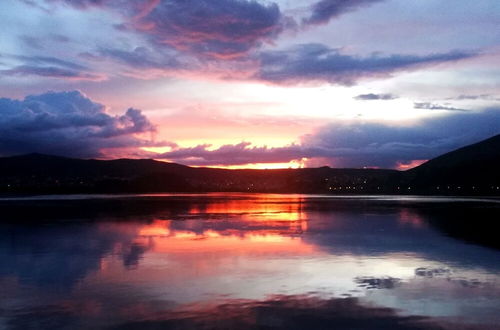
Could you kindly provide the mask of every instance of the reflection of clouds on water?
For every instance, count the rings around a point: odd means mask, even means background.
[[[16,298],[19,304],[33,304],[18,313],[23,317],[10,319],[20,328],[28,328],[39,321],[63,328],[82,321],[82,315],[96,322],[103,322],[107,316],[117,321],[136,318],[163,320],[159,323],[135,323],[126,326],[211,326],[215,324],[233,324],[243,328],[258,325],[293,328],[293,313],[303,313],[310,325],[321,320],[333,326],[344,317],[340,311],[335,318],[324,314],[346,306],[345,324],[352,324],[348,312],[366,314],[366,323],[406,326],[414,325],[413,321],[429,320],[401,317],[395,310],[404,314],[455,318],[468,309],[476,314],[470,320],[490,322],[499,302],[497,251],[475,245],[469,245],[435,230],[428,221],[433,214],[406,207],[367,205],[363,202],[333,203],[327,201],[315,202],[293,197],[288,205],[285,200],[233,199],[226,203],[222,197],[211,200],[198,198],[191,203],[185,200],[179,206],[172,201],[149,212],[142,210],[141,215],[107,217],[96,215],[89,222],[24,225],[0,224],[0,284],[7,285],[15,279],[24,287],[59,290],[56,299],[42,290],[37,291],[38,303],[31,300],[32,293],[14,286],[0,294],[4,300]],[[196,306],[189,322],[185,320],[179,306]],[[214,319],[207,318],[209,309],[198,304],[212,304],[219,315]],[[220,312],[222,308],[233,308],[239,315],[235,320]],[[281,298],[271,299],[268,295],[282,293]],[[382,319],[372,313],[383,309]],[[242,319],[251,317],[249,323],[240,323]],[[298,301],[303,301],[303,309],[299,308]],[[0,304],[0,309],[13,311]],[[170,321],[165,321],[166,315],[171,315]],[[218,304],[226,301],[225,307]]]
[[[38,225],[26,226],[6,225],[0,226],[0,276],[16,276],[21,283],[54,289],[59,288],[63,289],[69,288],[82,279],[89,273],[99,271],[101,267],[101,261],[104,256],[114,253],[119,253],[125,265],[131,265],[136,264],[140,254],[144,252],[143,248],[132,243],[135,236],[134,232],[127,233],[110,230],[103,230],[98,226],[91,224],[61,224],[57,225]]]
[[[22,311],[16,316],[10,319],[6,324],[12,329],[31,329],[35,328],[52,329],[104,328],[119,329],[265,329],[387,329],[403,330],[432,329],[455,329],[463,327],[460,319],[454,318],[434,319],[429,317],[400,315],[396,309],[365,305],[359,298],[333,298],[325,299],[302,295],[293,296],[275,295],[263,300],[230,299],[216,303],[198,303],[175,306],[161,301],[152,301],[148,303],[135,303],[130,300],[118,305],[97,305],[92,301],[85,301],[74,303],[64,303]],[[466,328],[472,330],[490,328],[487,324],[477,323]]]
[[[416,269],[415,270],[415,274],[416,276],[425,277],[431,277],[429,278],[440,276],[447,276],[447,277],[451,274],[451,270],[448,268],[432,268],[420,267]]]
[[[367,276],[354,277],[354,282],[358,284],[358,286],[363,288],[370,289],[392,289],[400,285],[401,279],[388,276],[379,278]]]
[[[418,210],[412,210],[405,207],[404,211],[383,209],[377,212],[364,213],[356,210],[327,213],[328,212],[309,212],[308,217],[308,231],[302,236],[304,241],[337,255],[342,254],[368,256],[376,257],[396,253],[412,254],[433,260],[450,263],[463,267],[480,267],[493,271],[499,271],[498,251],[477,245],[472,245],[445,235],[435,230],[432,226],[426,225],[425,221],[431,220],[435,222],[448,220],[446,218],[440,219],[444,214],[439,214],[434,217],[432,213],[421,215]],[[448,216],[453,217],[454,212],[461,212],[457,210],[448,212]],[[403,213],[406,220],[400,221]],[[407,219],[419,219],[411,221]]]
[[[495,324],[500,324],[499,308],[500,304],[500,289],[498,285],[498,277],[490,276],[482,276],[481,280],[470,278],[422,277],[416,276],[412,278],[406,279],[397,286],[389,290],[372,290],[362,299],[363,303],[398,309],[402,315],[424,315],[430,317],[461,319],[462,324],[489,324],[483,325],[483,329],[496,329]]]

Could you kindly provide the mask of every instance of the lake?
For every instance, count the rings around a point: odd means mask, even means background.
[[[165,194],[161,195],[128,195],[42,196],[0,199],[0,329],[361,329],[500,329],[500,252],[494,225],[500,218],[499,199],[481,199],[398,196],[335,196],[247,194]]]

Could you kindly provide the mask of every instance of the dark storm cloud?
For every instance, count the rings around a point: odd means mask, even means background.
[[[192,148],[181,148],[163,154],[159,157],[182,163],[197,165],[239,165],[249,163],[264,163],[287,162],[304,158],[322,158],[335,167],[354,167],[375,166],[389,168],[394,168],[400,163],[409,162],[413,160],[428,159],[500,133],[499,125],[500,119],[500,109],[492,109],[481,112],[456,113],[446,116],[424,120],[412,126],[396,126],[380,123],[339,123],[327,125],[312,134],[305,136],[300,143],[277,148],[261,147],[251,147],[249,143],[242,143],[235,145],[226,145],[214,150],[210,149],[208,145],[202,145]]]
[[[106,113],[103,105],[94,102],[78,91],[70,92],[49,92],[44,94],[27,96],[24,100],[16,100],[5,98],[0,98],[0,155],[6,155],[36,152],[68,156],[89,157],[101,156],[101,150],[107,148],[119,148],[140,147],[148,144],[149,142],[136,137],[135,134],[152,132],[156,131],[154,125],[138,110],[130,108],[123,115],[113,116]]]
[[[326,24],[332,19],[338,17],[343,14],[371,5],[375,3],[383,1],[384,0],[321,0],[312,5],[311,9],[311,13],[309,17],[303,20],[303,24],[310,25]]]
[[[374,55],[367,57],[359,57],[342,54],[339,50],[330,48],[321,44],[302,44],[291,49],[280,51],[267,51],[260,54],[261,67],[255,78],[276,83],[297,83],[309,81],[320,81],[344,85],[351,85],[362,78],[387,77],[395,72],[415,69],[441,63],[452,62],[470,58],[477,55],[469,52],[455,52],[432,54],[420,56],[414,55],[390,55],[386,56]]]
[[[457,111],[468,111],[468,110],[452,107],[436,104],[431,103],[427,102],[423,102],[419,103],[418,102],[414,103],[414,109],[436,110]]]
[[[376,100],[393,100],[399,98],[399,96],[392,94],[378,94],[371,93],[367,94],[362,94],[355,97],[354,98],[354,99],[363,101]]]

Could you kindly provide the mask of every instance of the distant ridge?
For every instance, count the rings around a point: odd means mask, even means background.
[[[472,192],[477,189],[496,188],[500,185],[500,134],[477,143],[460,148],[437,157],[415,168],[408,170],[405,174],[411,184],[419,188],[427,188],[435,191],[446,189],[464,189]],[[496,193],[500,196],[500,190]]]
[[[0,194],[7,195],[17,194],[76,193],[135,193],[158,192],[261,192],[288,193],[366,194],[421,194],[500,195],[500,134],[488,139],[445,154],[429,161],[413,169],[404,172],[380,169],[339,169],[327,167],[296,169],[254,170],[250,169],[234,170],[207,168],[194,168],[183,165],[146,159],[86,160],[33,153],[25,155],[0,158]]]

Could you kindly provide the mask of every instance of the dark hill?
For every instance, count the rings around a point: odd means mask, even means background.
[[[297,169],[255,170],[234,170],[207,168],[195,168],[177,164],[145,159],[87,160],[37,154],[0,158],[0,194],[69,193],[135,193],[158,192],[264,192],[287,193],[379,194],[477,194],[498,195],[500,183],[500,134],[489,139],[440,156],[406,172],[378,169],[336,169],[328,167]]]
[[[452,191],[456,193],[462,190],[469,193],[474,193],[478,191],[485,193],[492,193],[497,190],[496,194],[500,194],[500,190],[496,187],[500,185],[500,134],[488,139],[456,150],[445,154],[431,160],[417,167],[407,171],[404,175],[407,182],[418,190],[425,191],[441,192]]]
[[[156,192],[207,192],[220,191],[253,192],[312,193],[342,192],[347,193],[382,191],[382,187],[399,182],[400,172],[391,170],[355,169],[333,169],[328,167],[300,169],[251,170],[234,170],[207,168],[195,168],[177,164],[146,159],[90,160],[77,159],[37,154],[0,158],[0,192],[4,194],[33,193],[95,193],[102,192],[125,193]]]

